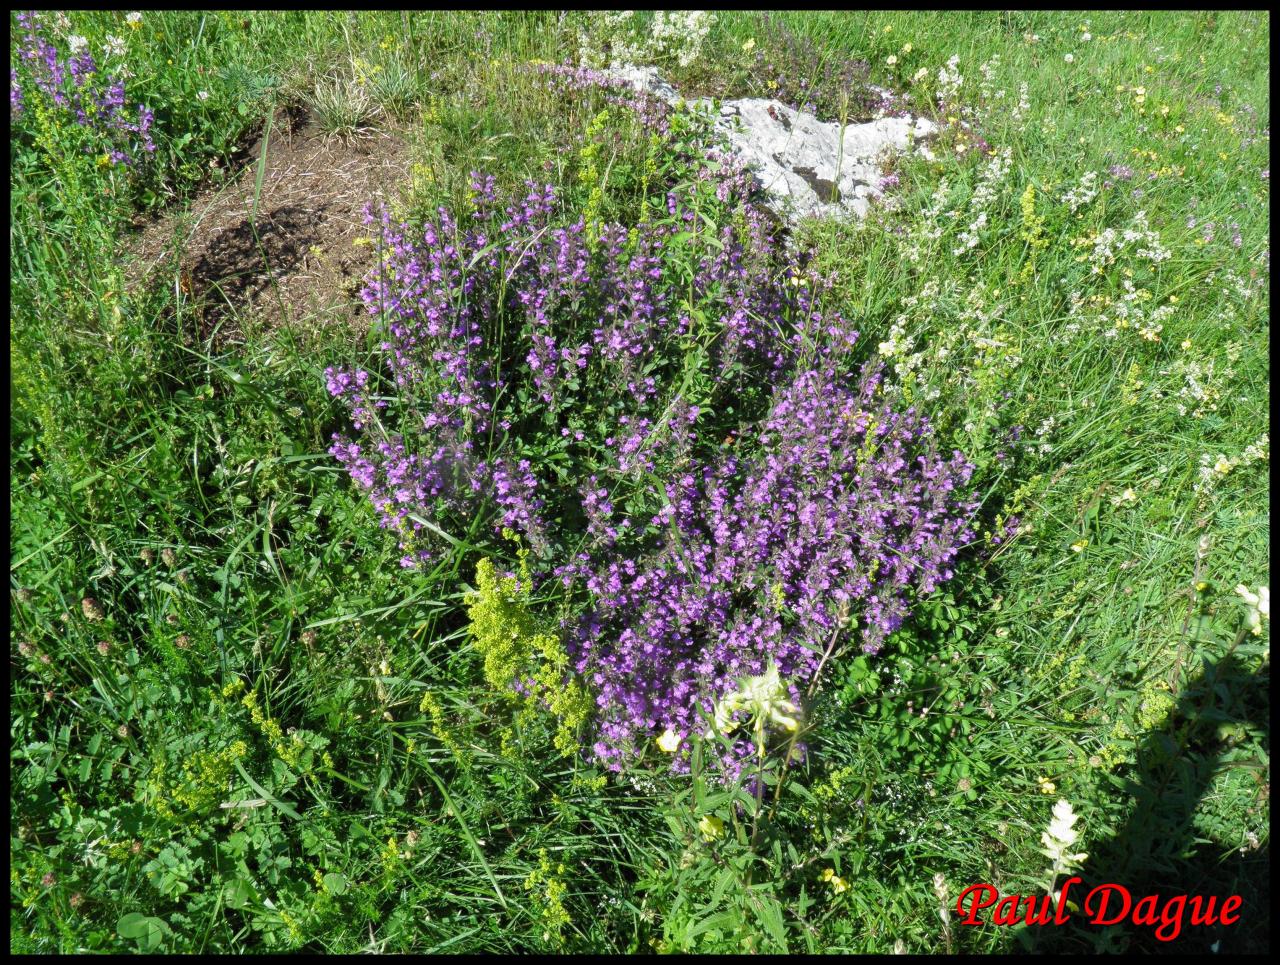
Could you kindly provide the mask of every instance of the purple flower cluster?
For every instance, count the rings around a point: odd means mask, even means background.
[[[429,557],[410,516],[434,515],[443,507],[470,513],[487,497],[500,513],[496,528],[510,527],[525,536],[537,555],[546,558],[552,550],[536,468],[526,459],[512,460],[503,452],[514,440],[551,429],[566,448],[597,449],[618,473],[657,471],[659,453],[677,450],[690,428],[669,414],[689,411],[686,400],[666,398],[664,390],[686,347],[708,339],[710,362],[725,376],[723,390],[751,380],[756,372],[781,367],[785,355],[769,323],[802,302],[759,254],[771,246],[770,224],[750,205],[743,223],[710,234],[687,197],[667,196],[668,219],[631,228],[607,223],[590,244],[582,219],[558,218],[556,189],[531,183],[522,202],[501,207],[493,178],[473,175],[470,210],[461,217],[442,207],[419,233],[392,221],[385,211],[379,221],[382,263],[370,276],[362,293],[369,312],[383,320],[382,356],[398,397],[412,401],[406,412],[411,431],[394,438],[380,426],[388,402],[371,398],[369,372],[326,369],[327,389],[348,407],[355,428],[377,442],[362,446],[336,437],[333,451],[381,511],[383,526],[411,533],[416,549],[403,558],[407,566]],[[590,434],[569,424],[583,418],[583,396],[605,391],[626,402],[611,422],[601,412]],[[665,267],[670,250],[702,232],[691,278],[676,278]],[[723,191],[723,182],[694,181],[687,191]],[[736,170],[729,180],[732,190],[750,189]],[[427,455],[416,462],[405,453],[408,448]]]
[[[637,557],[606,538],[558,571],[567,584],[582,579],[595,605],[570,638],[576,670],[598,693],[599,735],[593,753],[610,767],[619,768],[653,736],[669,728],[682,738],[709,728],[715,702],[773,661],[794,687],[810,683],[824,655],[857,620],[862,650],[875,654],[904,620],[912,594],[928,593],[950,576],[958,551],[974,537],[970,522],[978,504],[966,492],[973,467],[960,453],[940,454],[932,443],[930,422],[913,409],[898,413],[879,400],[881,377],[876,369],[851,378],[840,361],[855,334],[836,318],[828,328],[833,339],[777,389],[766,419],[734,448],[687,468],[665,484],[666,508],[652,521],[663,529],[656,549]],[[620,525],[602,489],[595,489],[586,503],[593,533],[615,533]]]
[[[94,133],[96,144],[85,145],[84,150],[91,153],[102,149],[113,164],[127,165],[136,159],[134,152],[138,146],[149,153],[157,150],[151,132],[154,121],[154,113],[144,105],[128,107],[123,81],[101,70],[87,48],[63,55],[45,35],[45,25],[36,12],[22,12],[16,17],[21,33],[17,65],[11,65],[11,120],[17,121],[28,112],[27,94],[33,87],[56,109],[70,114],[78,126]]]
[[[523,199],[500,200],[493,178],[474,174],[466,207],[437,210],[420,229],[368,213],[378,230],[381,258],[362,291],[368,311],[382,322],[379,371],[326,369],[329,392],[347,406],[358,440],[335,436],[331,451],[401,539],[406,567],[431,558],[431,533],[480,515],[521,534],[547,574],[558,577],[582,614],[563,624],[572,674],[596,695],[594,757],[619,770],[668,727],[682,739],[709,729],[715,704],[746,678],[776,663],[798,701],[830,650],[852,641],[874,654],[905,619],[913,599],[951,577],[957,555],[973,536],[972,466],[959,452],[940,453],[925,415],[886,403],[880,370],[850,363],[858,336],[849,321],[823,307],[830,284],[804,268],[803,253],[784,247],[776,225],[755,202],[750,174],[710,146],[635,224],[587,225],[552,187],[529,182]],[[549,75],[594,88],[602,85],[590,72],[548,69]],[[754,752],[744,738],[724,764],[731,771]]]

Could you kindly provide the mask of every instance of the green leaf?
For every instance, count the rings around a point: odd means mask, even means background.
[[[224,888],[224,901],[229,908],[236,909],[242,909],[256,898],[256,891],[249,882],[242,878],[237,877],[227,882]]]
[[[755,903],[757,918],[764,929],[779,946],[784,953],[789,951],[787,940],[785,925],[783,921],[781,907],[773,898],[757,894]]]
[[[117,924],[117,931],[123,938],[136,940],[140,950],[151,951],[158,947],[163,939],[166,929],[164,922],[157,918],[145,916],[137,912],[131,912],[121,917]]]

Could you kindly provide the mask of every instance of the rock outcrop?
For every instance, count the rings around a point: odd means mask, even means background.
[[[880,162],[885,153],[909,150],[916,142],[937,131],[937,126],[925,118],[889,116],[863,123],[841,125],[792,108],[775,99],[745,98],[721,102],[713,120],[716,127],[725,137],[735,154],[752,170],[780,214],[792,220],[807,216],[840,215],[865,216],[871,200],[879,194]],[[681,100],[679,93],[651,67],[614,68],[611,75],[633,87],[673,103]],[[688,102],[712,111],[711,101],[703,99]]]

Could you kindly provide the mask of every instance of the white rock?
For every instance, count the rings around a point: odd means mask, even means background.
[[[880,161],[886,152],[903,152],[938,128],[925,118],[886,117],[864,123],[844,125],[820,121],[815,115],[793,109],[775,99],[745,98],[723,102],[713,120],[716,130],[723,134],[734,152],[755,174],[779,213],[789,218],[829,215],[865,215],[871,199],[879,195]],[[610,73],[614,78],[673,103],[681,98],[653,67],[626,66],[613,69]],[[711,101],[704,99],[689,102],[692,106],[711,110]]]

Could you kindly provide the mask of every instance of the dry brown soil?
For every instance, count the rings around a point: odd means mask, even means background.
[[[402,139],[391,133],[379,133],[349,142],[324,137],[302,110],[279,113],[269,136],[255,227],[251,220],[262,136],[249,146],[233,176],[220,187],[203,192],[184,211],[170,212],[141,225],[139,234],[129,245],[129,273],[135,285],[161,272],[181,290],[186,330],[203,342],[225,345],[239,340],[247,331],[290,326],[303,330],[343,323],[365,329],[367,316],[357,295],[362,279],[374,260],[374,248],[356,242],[370,233],[363,221],[364,205],[393,197],[408,168],[408,152]]]

